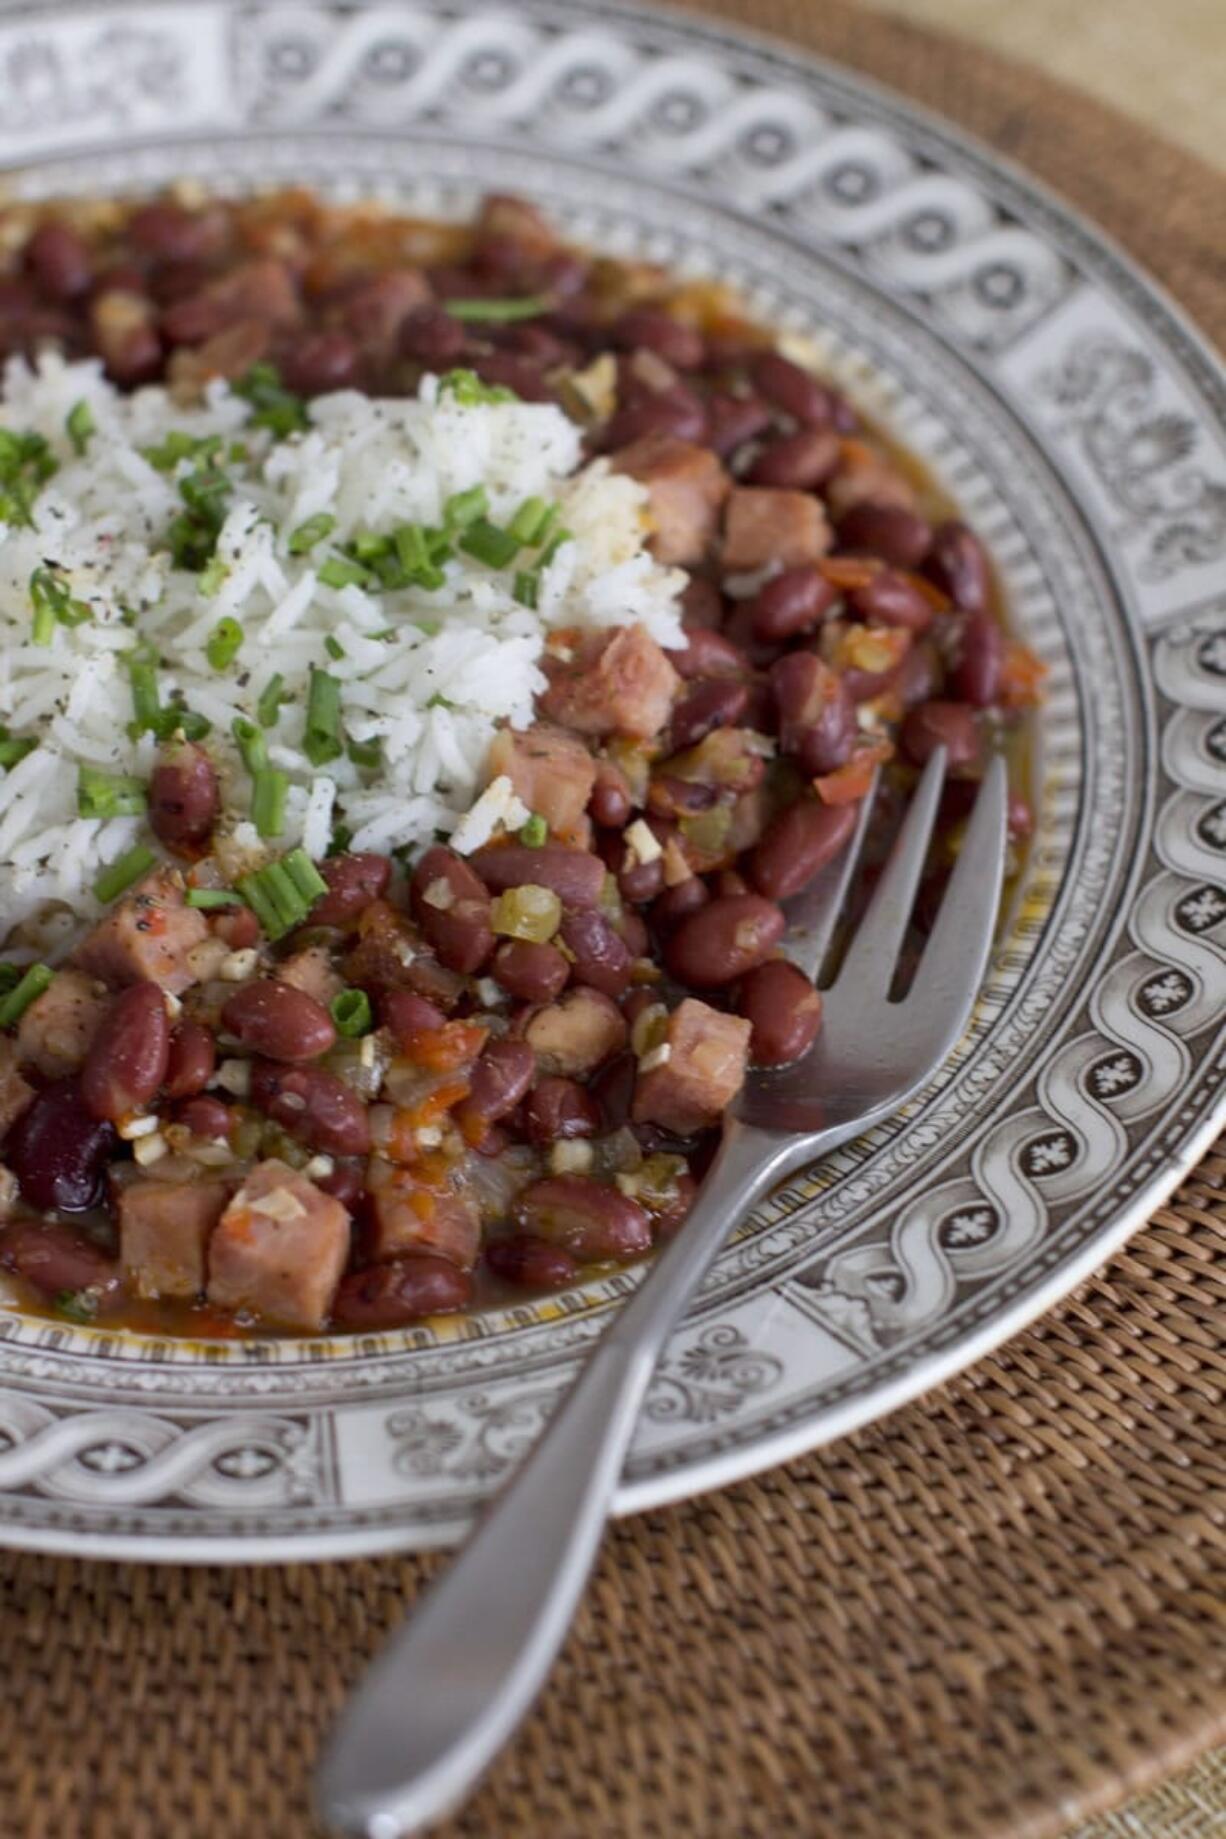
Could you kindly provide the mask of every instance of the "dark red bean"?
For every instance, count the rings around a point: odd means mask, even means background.
[[[348,930],[371,903],[385,894],[390,881],[392,864],[386,856],[370,852],[358,852],[331,857],[318,864],[319,871],[328,885],[328,891],[319,896],[311,910],[309,922],[312,926],[325,926]]]
[[[422,996],[406,989],[388,988],[381,993],[379,1004],[380,1019],[393,1035],[397,1046],[403,1052],[410,1053],[422,1034],[435,1032],[446,1026],[447,1018],[443,1011]]]
[[[268,1060],[255,1060],[252,1065],[250,1101],[294,1137],[317,1152],[342,1157],[368,1155],[371,1143],[367,1110],[356,1094],[338,1077],[318,1067],[288,1066]]]
[[[196,856],[212,835],[220,805],[219,783],[216,768],[205,750],[192,742],[171,740],[162,747],[150,777],[148,798],[150,826],[160,841],[173,852]]]
[[[829,739],[831,747],[837,749],[850,721],[854,739],[855,717],[845,681],[811,651],[794,651],[777,660],[770,670],[770,685],[775,701],[780,741],[785,752],[795,752],[815,728]],[[814,738],[810,744],[814,751],[820,751],[822,743]]]
[[[169,1038],[166,1068],[162,1083],[166,1098],[173,1101],[191,1098],[204,1090],[215,1069],[216,1049],[212,1034],[199,1023],[184,1016],[176,1024]]]
[[[902,723],[900,739],[904,752],[917,766],[926,763],[938,746],[945,746],[947,769],[953,770],[974,765],[980,757],[981,737],[973,709],[962,703],[944,702],[926,702],[910,710]]]
[[[840,440],[833,428],[804,428],[793,434],[771,441],[762,448],[745,475],[746,483],[777,489],[816,490],[833,475],[840,461]]]
[[[716,583],[700,576],[691,576],[681,594],[681,616],[683,625],[688,631],[696,629],[715,630],[721,625],[724,615],[723,597]]]
[[[664,889],[655,899],[651,908],[651,920],[658,929],[667,930],[700,907],[706,905],[710,898],[710,892],[703,880],[697,875],[691,875],[688,879]]]
[[[663,308],[643,306],[628,308],[615,319],[610,329],[613,345],[624,351],[642,349],[650,351],[677,370],[700,369],[705,360],[705,343],[699,330],[682,323]]]
[[[750,618],[753,635],[758,641],[769,644],[781,644],[801,634],[814,630],[838,600],[838,591],[812,564],[801,564],[786,569],[764,584],[750,603]]]
[[[557,391],[547,380],[542,365],[534,360],[510,352],[492,351],[472,357],[472,367],[483,382],[489,385],[509,388],[523,401],[537,403],[556,401]]]
[[[722,869],[715,875],[715,897],[720,898],[740,897],[751,892],[748,882],[740,873],[732,869]]]
[[[755,357],[749,367],[754,389],[805,427],[828,428],[833,422],[833,401],[831,391],[808,372],[775,351],[767,351]]]
[[[695,745],[714,729],[736,725],[744,714],[749,700],[748,686],[734,678],[726,677],[718,679],[697,680],[674,707],[669,728],[669,752],[680,752]]]
[[[801,799],[774,818],[750,856],[750,871],[755,889],[772,900],[786,900],[804,888],[824,866],[841,852],[855,827],[858,813],[855,803],[828,806],[810,798]]]
[[[227,324],[228,315],[224,304],[205,291],[180,297],[165,308],[160,319],[160,329],[168,344],[174,347],[199,345],[221,332]]]
[[[849,591],[848,600],[857,615],[865,621],[904,628],[913,632],[922,632],[930,625],[934,616],[934,609],[922,590],[905,576],[888,569],[882,569],[864,586]]]
[[[646,1211],[614,1187],[580,1175],[550,1177],[533,1183],[520,1194],[515,1207],[516,1221],[526,1233],[560,1245],[582,1262],[629,1259],[647,1250],[652,1240]]]
[[[359,280],[345,295],[341,314],[344,330],[353,344],[356,359],[362,354],[388,355],[395,348],[401,326],[410,313],[423,304],[428,289],[421,272],[412,268],[391,268]]]
[[[559,1076],[548,1076],[540,1079],[527,1098],[524,1107],[524,1126],[530,1141],[540,1148],[557,1141],[592,1137],[601,1126],[601,1112],[596,1100],[584,1086],[574,1080]]]
[[[468,335],[462,323],[435,306],[423,305],[412,310],[401,323],[398,338],[401,355],[431,367],[446,368],[454,365],[464,352],[468,342]]]
[[[498,1278],[519,1288],[537,1291],[564,1289],[579,1281],[580,1271],[576,1260],[562,1247],[525,1234],[519,1234],[493,1241],[486,1250],[486,1263]]]
[[[728,458],[742,445],[762,433],[770,424],[773,415],[767,405],[755,396],[739,396],[723,392],[714,392],[706,398],[707,429],[704,442],[722,458]]]
[[[393,1329],[430,1316],[454,1313],[467,1308],[472,1296],[471,1277],[444,1258],[422,1253],[371,1266],[341,1278],[332,1307],[332,1325],[358,1333]]]
[[[563,989],[570,975],[570,967],[566,958],[553,944],[509,939],[498,946],[489,973],[506,992],[520,1002],[545,1003],[552,1001]]]
[[[315,1184],[320,1190],[333,1196],[351,1213],[357,1208],[365,1187],[365,1165],[360,1161],[347,1161],[337,1160],[330,1174],[314,1177]]]
[[[71,1227],[58,1222],[27,1219],[11,1221],[0,1230],[0,1267],[15,1273],[47,1298],[88,1290],[99,1292],[99,1301],[115,1297],[120,1287],[119,1265],[100,1246]]]
[[[251,1051],[273,1060],[296,1063],[316,1060],[336,1042],[336,1028],[327,1010],[311,996],[282,981],[270,978],[259,978],[238,986],[222,1006],[220,1019],[224,1029]]]
[[[176,1107],[173,1120],[188,1129],[192,1135],[208,1141],[227,1140],[235,1117],[230,1107],[222,1101],[212,1096],[201,1095],[189,1098]]]
[[[355,341],[346,333],[336,330],[320,330],[304,334],[283,352],[280,369],[286,386],[297,393],[308,397],[355,386],[361,370],[361,353]]]
[[[634,905],[640,905],[655,899],[664,887],[664,870],[662,858],[658,858],[650,862],[636,862],[633,867],[622,870],[618,875],[618,888],[622,899]]]
[[[646,925],[637,913],[629,908],[623,908],[613,923],[616,930],[623,939],[634,958],[643,957],[648,953],[650,942]]]
[[[581,355],[577,347],[543,325],[530,323],[491,328],[491,334],[496,334],[500,345],[550,368],[563,365],[574,368]]]
[[[427,850],[417,865],[410,882],[410,903],[414,918],[445,967],[466,975],[477,973],[491,953],[495,943],[491,925],[491,902],[486,888],[473,866],[449,849],[439,845]]]
[[[469,860],[473,871],[491,892],[500,893],[523,885],[538,885],[552,890],[567,907],[590,907],[596,905],[603,889],[605,869],[599,857],[586,851],[548,844],[535,848],[517,844],[488,845],[476,851]]]
[[[780,959],[761,964],[742,981],[737,1000],[738,1012],[752,1023],[750,1059],[756,1066],[772,1066],[790,1063],[806,1053],[821,1029],[822,999],[807,976],[787,961]]]
[[[789,750],[807,777],[819,777],[836,770],[851,758],[859,734],[853,698],[846,683],[841,681],[832,699],[824,705],[816,721],[793,732]]]
[[[212,931],[228,945],[232,951],[244,950],[258,945],[262,936],[262,930],[254,912],[244,907],[219,910],[210,921]]]
[[[682,384],[668,389],[642,394],[614,413],[604,429],[604,444],[611,449],[620,449],[650,434],[661,434],[688,441],[702,443],[706,433],[706,414],[702,403],[694,393]]]
[[[932,538],[932,526],[915,512],[893,505],[863,502],[853,506],[838,523],[838,541],[841,549],[869,554],[880,558],[896,568],[912,569],[918,566],[927,552]]]
[[[57,302],[73,302],[89,291],[93,279],[93,263],[89,248],[84,239],[67,224],[46,221],[34,231],[25,247],[25,264],[44,295]]]
[[[748,659],[740,649],[720,633],[702,628],[687,629],[687,642],[684,647],[668,651],[666,655],[679,675],[686,680],[739,674],[749,671]]]
[[[633,960],[628,946],[604,915],[594,908],[566,915],[560,929],[560,939],[572,956],[574,980],[614,998],[620,997],[629,985]]]
[[[633,806],[629,785],[624,773],[612,761],[597,761],[596,776],[593,789],[588,805],[588,810],[594,822],[603,827],[616,830],[623,829],[630,818]]]
[[[917,704],[939,697],[944,678],[944,669],[937,647],[929,640],[923,640],[910,646],[899,664],[891,674],[889,684],[889,693],[895,696],[904,711]]]
[[[940,524],[933,534],[925,568],[930,578],[948,595],[958,609],[971,614],[985,614],[991,605],[991,570],[986,551],[977,536],[963,523],[951,520]]]
[[[664,953],[668,969],[679,981],[700,989],[721,988],[743,976],[773,953],[787,925],[782,911],[770,901],[754,893],[716,899],[684,918],[666,939]]]
[[[632,1052],[624,1052],[608,1060],[588,1081],[587,1088],[600,1110],[602,1129],[607,1133],[622,1127],[629,1120],[637,1074],[637,1060]],[[627,1015],[630,1006],[627,1002]]]
[[[153,324],[131,325],[122,332],[99,342],[108,376],[121,388],[134,388],[154,380],[161,372],[163,357],[161,342]]]
[[[86,1108],[95,1118],[117,1122],[148,1107],[162,1084],[168,1065],[170,1029],[162,987],[150,981],[127,986],[111,1002],[90,1045],[81,1073],[81,1095]]]
[[[59,1080],[41,1089],[8,1132],[5,1145],[5,1161],[17,1179],[23,1199],[38,1211],[81,1212],[95,1206],[102,1196],[104,1166],[117,1147],[118,1139],[113,1124],[95,1117],[85,1104],[78,1077]]]
[[[979,708],[991,706],[998,699],[1004,660],[1005,643],[1003,632],[989,614],[977,613],[967,617],[962,633],[959,660],[951,674],[950,686],[956,696]]]
[[[470,1087],[468,1095],[457,1108],[456,1115],[467,1136],[473,1124],[490,1125],[509,1115],[529,1091],[536,1072],[536,1057],[526,1042],[509,1038],[491,1041],[479,1056],[470,1073]]]
[[[129,242],[159,263],[179,263],[200,261],[215,252],[225,233],[225,224],[219,213],[190,211],[169,201],[158,200],[138,208],[127,220],[124,230]]]

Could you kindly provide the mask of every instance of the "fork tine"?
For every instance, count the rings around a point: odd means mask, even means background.
[[[853,936],[836,981],[850,990],[855,985],[867,996],[885,992],[889,987],[908,924],[933,829],[944,780],[945,749],[935,749],[916,789],[881,878],[864,917]]]
[[[930,1015],[946,1026],[951,1045],[961,1032],[973,999],[981,985],[989,959],[1003,882],[1007,810],[1007,767],[999,755],[992,760],[981,786],[959,855],[903,1008],[917,1020]]]
[[[817,979],[828,952],[841,913],[845,905],[850,884],[862,851],[879,785],[880,773],[875,772],[869,788],[861,803],[856,825],[849,840],[839,855],[826,865],[800,894],[783,904],[790,926],[782,944],[785,954],[808,976]]]

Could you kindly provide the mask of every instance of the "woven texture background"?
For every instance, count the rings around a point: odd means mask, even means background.
[[[781,1839],[1051,1839],[1150,1787],[1226,1736],[1226,1360],[1220,1326],[1226,1289],[1226,1141],[1129,1247],[1061,1309],[957,1381],[863,1433],[751,1483],[613,1528],[573,1636],[542,1704],[447,1839]],[[108,1567],[9,1554],[0,1558],[0,1832],[18,1839],[309,1839],[306,1782],[317,1744],[347,1687],[439,1561],[413,1558],[309,1569],[201,1571]],[[1216,338],[1226,334],[1226,198],[1208,170],[1032,72],[829,0],[724,0],[719,9],[856,65],[958,119],[1047,178],[1134,249]],[[1079,1832],[1078,1839],[1204,1839],[1223,1830],[1219,1774],[1209,1764]]]

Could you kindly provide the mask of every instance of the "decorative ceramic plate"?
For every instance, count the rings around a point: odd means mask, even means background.
[[[1084,223],[960,134],[850,75],[717,25],[583,0],[521,0],[503,11],[461,1],[289,6],[202,0],[107,6],[42,1],[0,12],[0,156],[18,196],[154,187],[186,173],[227,189],[291,179],[458,215],[487,187],[540,199],[575,239],[731,280],[769,321],[819,337],[834,372],[931,467],[992,547],[1017,627],[1051,667],[1037,770],[1038,835],[970,1034],[936,1084],[893,1122],[829,1158],[742,1224],[661,1363],[618,1502],[635,1510],[728,1482],[849,1430],[951,1374],[1055,1301],[1138,1226],[1209,1143],[1221,1118],[1226,935],[1226,374],[1168,302]],[[111,1556],[219,1561],[333,1556],[451,1540],[528,1442],[637,1275],[621,1274],[555,1298],[373,1338],[189,1345],[0,1314],[0,1536],[15,1544]]]

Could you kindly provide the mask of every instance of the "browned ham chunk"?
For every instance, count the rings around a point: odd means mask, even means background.
[[[191,1299],[203,1293],[207,1283],[207,1243],[229,1199],[231,1188],[220,1181],[203,1180],[174,1182],[142,1179],[124,1186],[119,1193],[120,1262],[125,1279],[141,1298],[173,1297]]]
[[[682,1136],[715,1125],[739,1091],[745,1076],[751,1031],[749,1021],[717,1011],[697,999],[687,998],[670,1014],[665,1042],[667,1058],[640,1071],[632,1104],[635,1122],[651,1122]]]
[[[208,1300],[223,1308],[243,1310],[281,1327],[317,1331],[324,1325],[350,1249],[349,1216],[340,1202],[278,1159],[259,1162],[224,1211],[209,1244]]]
[[[701,560],[716,535],[719,510],[729,492],[729,477],[716,455],[706,448],[672,436],[652,432],[611,455],[611,468],[636,478],[648,488],[649,517],[653,532],[650,545],[658,561],[666,565],[689,566]]]
[[[865,503],[914,511],[917,502],[916,491],[895,464],[876,448],[856,439],[842,442],[838,467],[824,491],[832,515],[839,521],[854,507]]]
[[[333,967],[328,949],[322,945],[312,945],[292,954],[275,967],[274,974],[276,979],[308,995],[326,1009],[345,987],[344,980]]]
[[[205,296],[221,310],[227,322],[251,318],[273,325],[292,325],[301,318],[301,307],[291,270],[286,263],[272,258],[256,258],[240,264],[210,284]]]
[[[573,735],[543,722],[522,732],[511,729],[500,730],[491,744],[486,767],[490,780],[504,774],[527,809],[544,817],[554,838],[566,842],[581,835],[587,804],[595,782],[596,765],[586,746]]]
[[[24,1011],[18,1027],[17,1040],[18,1060],[50,1080],[79,1070],[102,1017],[109,1005],[110,995],[94,978],[82,971],[67,969],[57,972],[48,988]]]
[[[546,714],[580,733],[596,736],[620,735],[650,740],[665,726],[680,679],[660,647],[640,625],[619,629],[590,654],[585,651],[572,666],[559,669],[540,701]]]
[[[18,1071],[19,1062],[24,1058],[17,1043],[8,1037],[0,1037],[0,1139],[4,1136],[10,1127],[21,1114],[34,1096],[33,1089]]]
[[[807,492],[781,489],[738,487],[729,495],[724,526],[723,567],[730,572],[750,572],[774,563],[785,568],[817,560],[829,550],[833,537],[821,503]]]
[[[398,1257],[408,1252],[428,1252],[444,1258],[467,1272],[475,1265],[480,1248],[481,1224],[476,1198],[469,1184],[456,1171],[442,1184],[425,1185],[413,1171],[375,1155],[368,1166],[367,1185],[373,1202],[368,1248],[375,1261]]]
[[[585,1077],[624,1045],[628,1028],[619,1007],[606,995],[583,985],[567,993],[562,999],[539,1010],[529,1021],[524,1037],[533,1049],[543,1070],[573,1078]]]
[[[169,869],[157,869],[120,900],[86,936],[73,955],[73,961],[81,969],[116,987],[149,979],[173,994],[180,994],[197,980],[190,962],[192,952],[210,937],[203,913],[185,905],[183,877]]]

